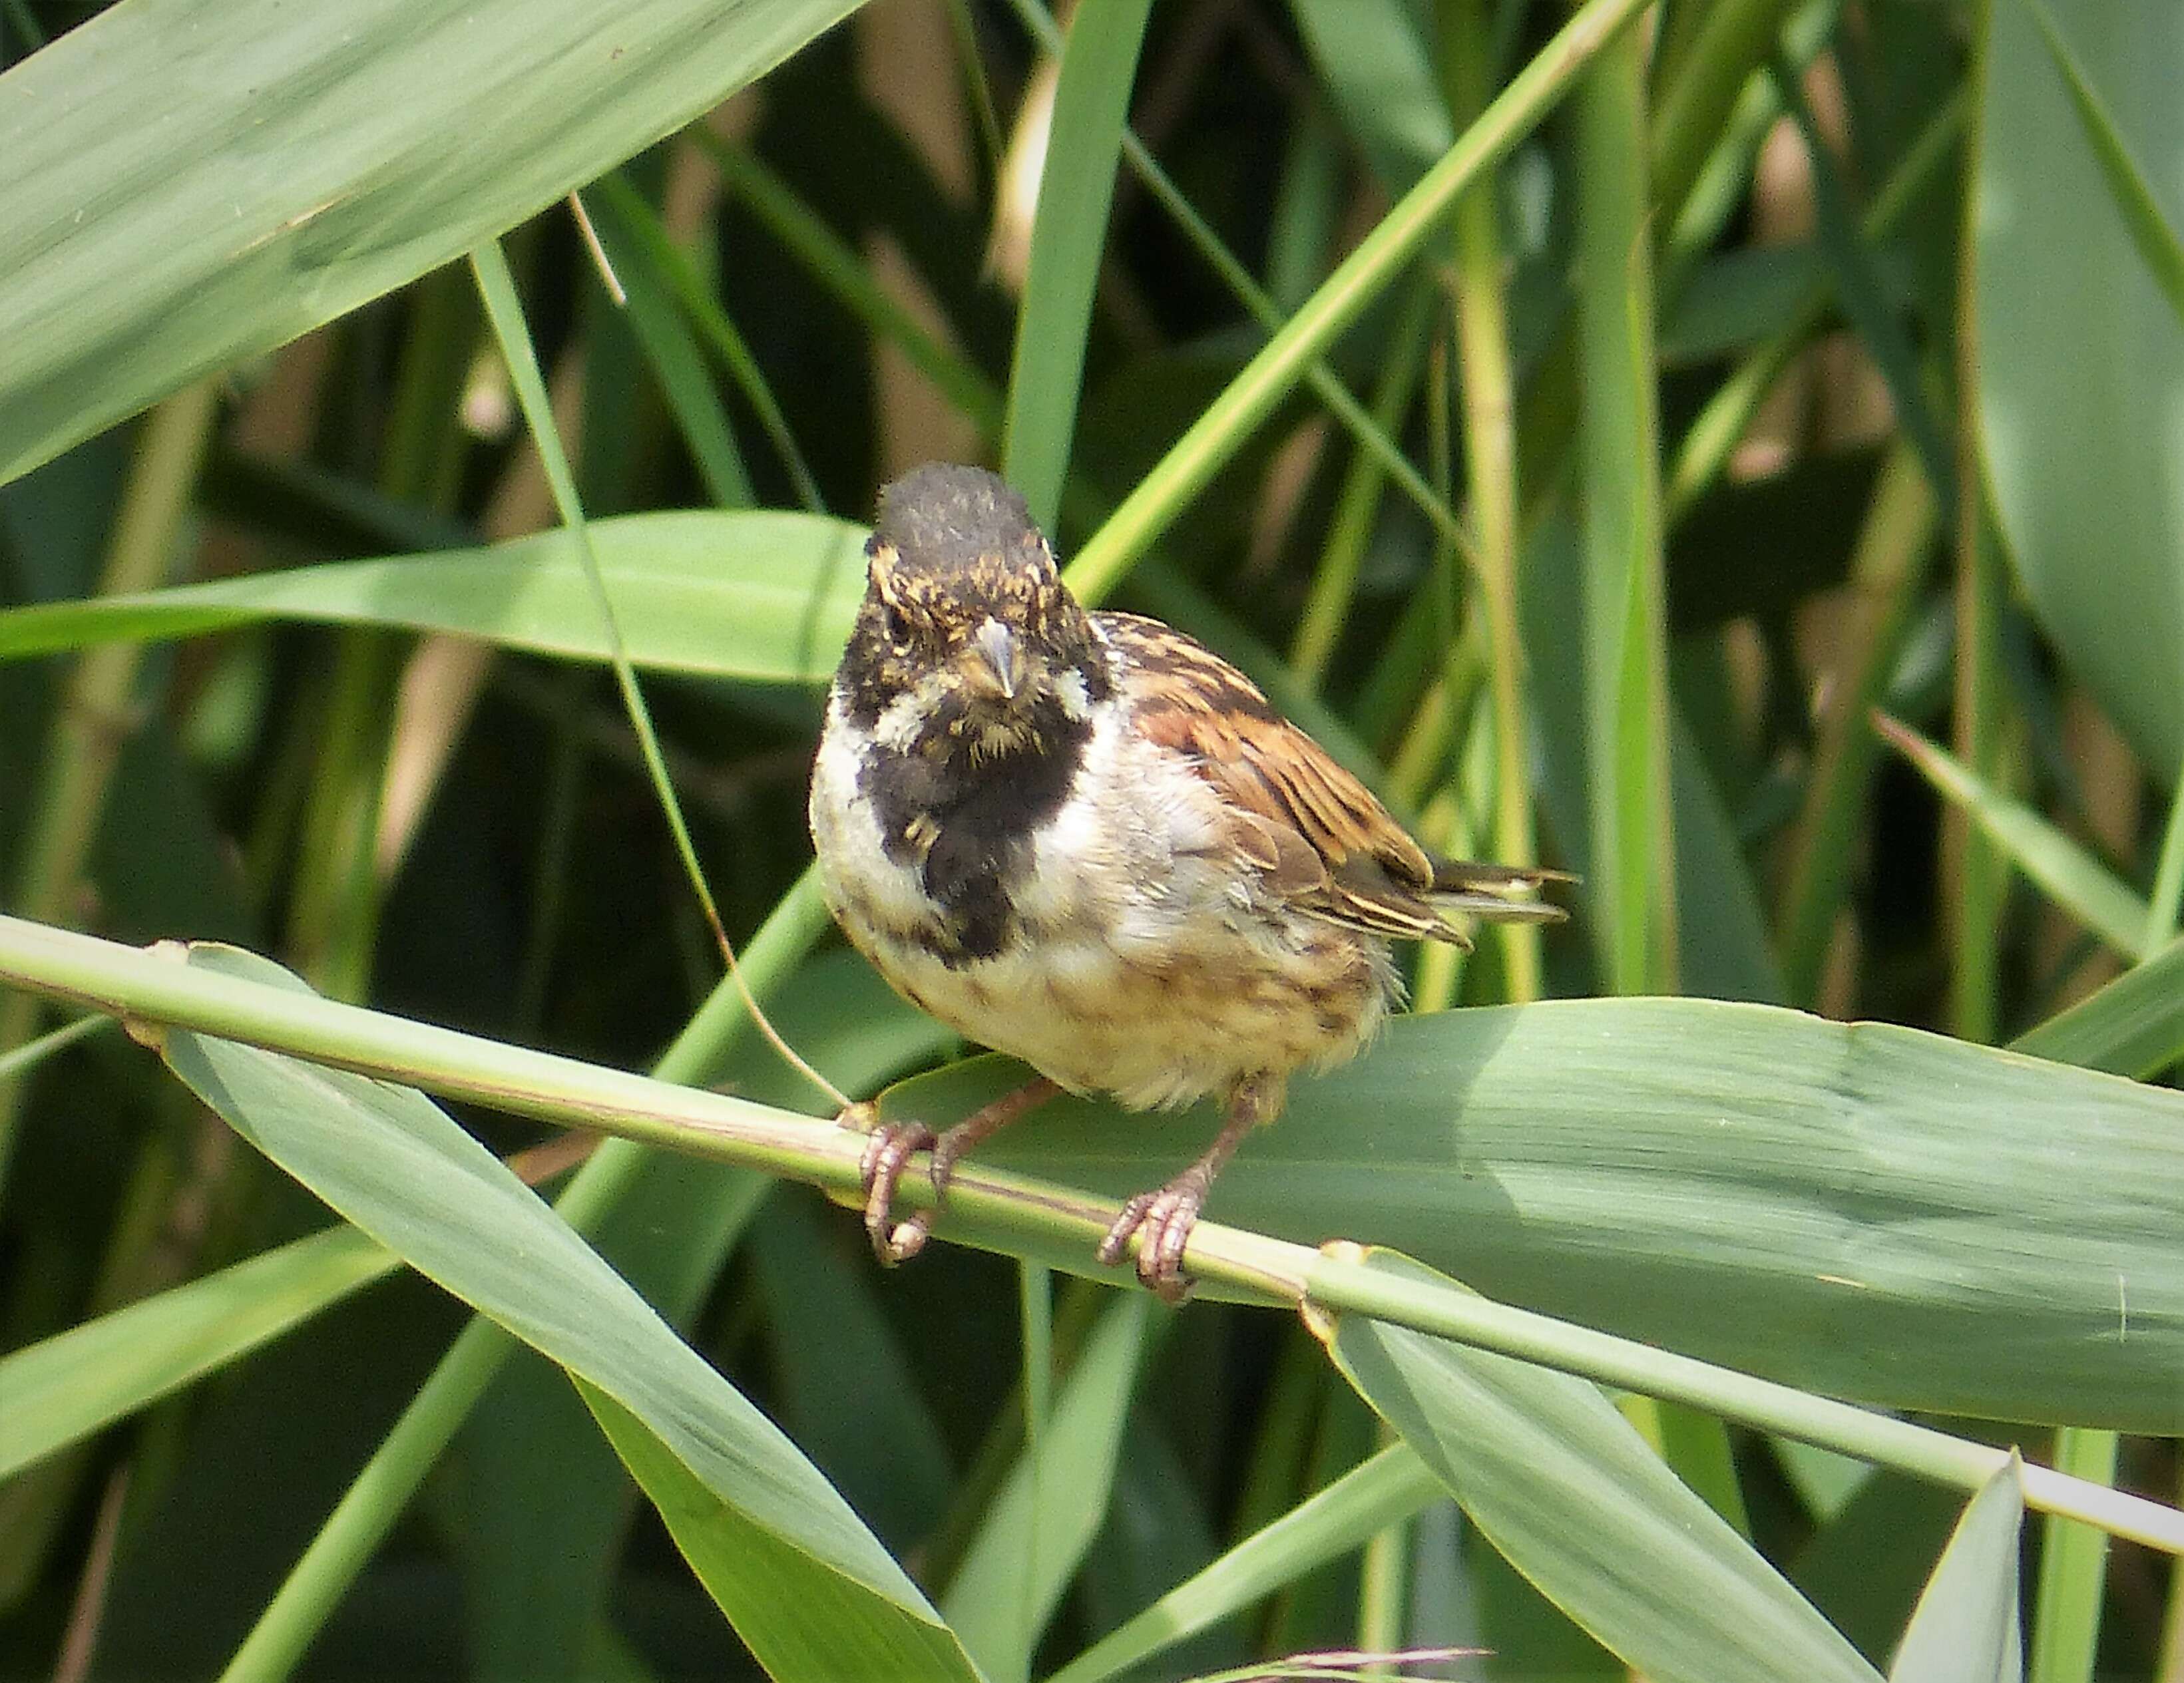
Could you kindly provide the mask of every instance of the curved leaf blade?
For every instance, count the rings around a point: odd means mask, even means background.
[[[1593,1384],[1359,1316],[1344,1316],[1320,1333],[1346,1377],[1435,1475],[1500,1552],[1595,1639],[1658,1683],[1772,1683],[1781,1677],[1876,1683],[1876,1675],[1846,1641],[1758,1552],[1670,1470]],[[1446,1286],[1456,1285],[1404,1258],[1375,1252],[1367,1263]]]
[[[2098,697],[2159,779],[2173,779],[2184,748],[2184,484],[2175,473],[2180,392],[2184,392],[2184,340],[2172,299],[2143,248],[2148,218],[2184,228],[2184,110],[2172,93],[2184,71],[2184,25],[2165,0],[2125,0],[2098,8],[2053,8],[2053,41],[2025,0],[1992,8],[1977,183],[1975,280],[1980,345],[1979,427],[1997,519],[2027,597],[2074,674]],[[2137,159],[2153,202],[2120,205],[2103,152],[2113,148]],[[2108,144],[2096,147],[2081,114],[2088,101],[2106,114]]]
[[[2146,1080],[2184,1058],[2184,939],[2179,939],[2086,997],[2020,1036],[2012,1047],[2028,1055]]]
[[[485,547],[325,564],[145,593],[44,604],[0,612],[0,658],[47,653],[110,640],[176,638],[271,619],[387,626],[472,636],[508,647],[571,658],[605,661],[607,647],[573,535],[559,529]],[[600,519],[588,529],[633,664],[650,669],[784,682],[821,682],[832,673],[863,589],[862,529],[825,517],[779,511],[667,511]]]
[[[577,1388],[616,1451],[659,1512],[687,1563],[777,1683],[835,1683],[845,1677],[961,1680],[976,1676],[945,1626],[910,1619],[875,1617],[875,1601],[844,1579],[821,1575],[781,1536],[756,1524],[699,1477],[640,1419],[599,1390],[577,1380]]]
[[[0,482],[13,477],[192,380],[268,350],[458,257],[681,126],[853,10],[856,0],[641,0],[603,8],[586,0],[372,0],[332,7],[285,5],[281,0],[131,0],[75,29],[0,79],[0,341],[10,347],[0,383]]]
[[[2035,808],[2009,797],[1947,751],[1878,711],[1871,717],[1875,730],[1909,761],[1943,797],[1964,812],[2013,864],[2061,908],[2127,958],[2140,958],[2148,923],[2147,903],[2085,848]]]
[[[1889,1674],[1890,1683],[2020,1683],[2024,1669],[2020,1629],[2019,1577],[2024,1498],[2020,1465],[2014,1456],[1970,1501],[1917,1604]]]
[[[922,1594],[796,1447],[696,1353],[582,1239],[454,1121],[417,1091],[177,1029],[166,1033],[162,1053],[176,1073],[253,1145],[407,1263],[624,1407],[758,1544],[766,1564],[726,1586],[738,1597],[729,1616],[755,1641],[767,1633],[843,1618],[847,1607],[868,1630],[891,1630],[904,1651],[952,1655],[944,1675],[967,1679],[976,1673]],[[192,964],[292,986],[293,979],[265,961],[231,949],[194,948]],[[783,1577],[796,1580],[796,1593],[783,1594]]]

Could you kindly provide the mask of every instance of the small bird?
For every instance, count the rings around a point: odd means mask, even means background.
[[[1545,923],[1563,912],[1530,896],[1559,873],[1435,859],[1312,738],[1282,718],[1247,677],[1194,640],[1152,619],[1082,608],[1022,500],[997,475],[973,467],[928,464],[883,488],[867,553],[869,584],[832,689],[811,781],[810,821],[827,903],[851,941],[909,1001],[968,1037],[1029,1063],[1040,1075],[940,1135],[916,1122],[875,1127],[863,1159],[866,1229],[883,1262],[901,1262],[923,1247],[930,1215],[893,1220],[891,1203],[912,1153],[929,1147],[936,1195],[962,1154],[1059,1091],[1106,1092],[1134,1110],[1221,1097],[1227,1120],[1209,1150],[1166,1186],[1128,1200],[1096,1253],[1112,1266],[1136,1239],[1139,1277],[1172,1302],[1184,1293],[1184,1251],[1213,1179],[1254,1127],[1279,1114],[1291,1072],[1346,1061],[1371,1039],[1401,994],[1389,937],[1465,941],[1445,914]]]

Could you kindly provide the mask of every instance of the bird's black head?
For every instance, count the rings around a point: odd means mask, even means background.
[[[868,546],[868,586],[840,675],[853,712],[873,725],[893,707],[898,731],[967,744],[978,759],[1041,750],[1057,724],[1083,724],[1089,706],[1108,692],[1105,658],[1089,619],[1064,585],[1054,555],[1022,498],[1000,476],[977,468],[936,463],[916,469],[883,488]]]

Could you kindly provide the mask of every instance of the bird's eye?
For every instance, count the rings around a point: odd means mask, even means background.
[[[882,606],[882,625],[883,634],[889,642],[899,647],[906,647],[911,639],[911,628],[905,617],[894,603],[883,601]]]

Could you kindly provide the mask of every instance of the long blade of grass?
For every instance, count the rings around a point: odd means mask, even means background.
[[[50,1058],[98,1031],[109,1020],[95,1015],[81,1018],[41,1035],[35,1039],[0,1055],[0,1078],[15,1078],[28,1073]]]
[[[354,1228],[340,1227],[276,1248],[0,1358],[0,1480],[231,1361],[400,1266],[398,1258]]]
[[[640,236],[622,200],[627,183],[618,175],[604,177],[595,187],[593,212],[604,245],[627,292],[628,319],[710,495],[722,508],[749,508],[756,502],[727,410],[704,367],[697,342],[674,305],[674,282],[661,271],[655,252]]]
[[[1955,800],[1945,810],[1941,850],[1950,936],[1948,1027],[1967,1041],[1991,1042],[2000,1030],[2000,974],[2003,921],[2007,908],[2009,858],[1991,825],[2028,814],[2000,793],[1998,785],[2008,771],[2008,734],[1999,636],[2004,585],[2003,561],[1978,495],[1967,442],[1960,446],[1955,625],[1956,658],[1952,713],[1957,764],[1993,797],[1971,808]],[[2021,842],[2036,854],[2048,827],[2036,818],[2035,827],[2017,826]],[[2082,871],[2064,871],[2058,879],[2081,887],[2099,880]],[[1973,391],[1977,375],[1965,367],[1964,390]],[[1971,361],[1969,325],[1962,358]],[[1970,426],[1960,426],[1959,439],[1970,439]]]
[[[1579,99],[1580,198],[1578,281],[1583,396],[1581,498],[1585,555],[1585,671],[1591,822],[1589,903],[1607,984],[1620,993],[1674,991],[1677,972],[1665,655],[1665,619],[1647,185],[1645,175],[1644,43],[1626,36],[1602,51]]]
[[[1053,1270],[1028,1259],[1017,1264],[1024,1449],[1020,1462],[1025,1474],[1028,1522],[1024,1528],[1029,1546],[1012,1568],[1018,1616],[1010,1651],[1023,1654],[1022,1675],[1028,1677],[1030,1655],[1034,1654],[1050,1608],[1040,1606],[1041,1575],[1038,1544],[1050,1513],[1040,1494],[1053,1400]],[[1113,1479],[1120,1464],[1117,1453],[1093,1462],[1097,1486],[1096,1510],[1103,1515],[1112,1501]],[[978,1553],[983,1535],[973,1537],[967,1547],[965,1565]],[[1005,1488],[987,1513],[988,1526],[997,1518]],[[1117,1420],[1128,1411],[1125,1399],[1113,1405]],[[1071,1561],[1072,1571],[1082,1558]]]
[[[1151,0],[1084,0],[1072,16],[1061,61],[1033,231],[1029,264],[1020,314],[1002,436],[1004,469],[1043,528],[1055,528],[1068,468],[1093,299],[1106,243],[1119,144]]]
[[[1147,1298],[1120,1297],[1103,1313],[1031,1450],[1016,1464],[988,1512],[942,1600],[943,1613],[982,1670],[1000,1683],[1027,1677],[1036,1644],[1104,1519],[1149,1323]]]
[[[2033,1056],[2147,1080],[2160,1074],[2184,1057],[2184,940],[2178,940],[2130,969],[2093,994],[2012,1041],[2012,1048]]]
[[[2174,792],[2158,858],[2154,882],[2149,900],[2145,942],[2149,951],[2167,941],[2184,925],[2184,778],[2180,778],[2177,789]]]
[[[1304,684],[1317,686],[1323,678],[1349,615],[1356,584],[1376,522],[1387,475],[1383,461],[1362,446],[1352,457],[1336,497],[1327,540],[1290,647],[1288,665]],[[1397,326],[1370,398],[1371,418],[1384,429],[1396,430],[1415,397],[1431,321],[1433,291],[1423,283],[1417,286]]]
[[[688,257],[677,247],[656,214],[633,189],[616,176],[599,183],[601,198],[618,214],[622,231],[639,247],[750,404],[790,480],[800,504],[810,513],[824,513],[824,504],[811,472],[771,386],[744,337],[725,311]]]
[[[2030,807],[2001,794],[1956,757],[1884,714],[1871,714],[1874,728],[1956,808],[1975,823],[2009,864],[2013,864],[2059,905],[2128,958],[2138,958],[2148,924],[2146,903],[2091,854]]]
[[[1496,175],[1489,171],[1480,186],[1458,202],[1454,219],[1456,322],[1463,412],[1464,464],[1477,534],[1477,569],[1487,622],[1495,758],[1494,858],[1524,866],[1536,862],[1529,761],[1530,736],[1518,603],[1520,530],[1515,375],[1510,343]],[[1459,121],[1468,121],[1485,106],[1490,85],[1490,19],[1483,0],[1444,0],[1440,14],[1446,97]],[[1507,998],[1518,1003],[1540,993],[1540,934],[1532,926],[1511,923],[1500,930]]]
[[[1642,1050],[1638,1067],[1692,1087],[1709,1170],[1719,1169],[1722,1064],[1656,1057],[1663,1012],[1703,1017],[1691,1043],[1719,1060],[1746,1028],[1765,1041],[1748,1074],[1778,1103],[1790,1045],[1818,1036],[1827,1051],[1826,1091],[1908,1081],[1919,1094],[1950,1093],[1967,1108],[1942,1135],[1967,1143],[1936,1171],[1881,1188],[1893,1225],[1905,1192],[1957,1186],[1995,1157],[1996,1118],[2026,1111],[2044,1147],[2064,1135],[2041,1101],[2068,1114],[2072,1170],[2083,1178],[2103,1141],[2123,1141],[2112,1194],[2133,1202],[2119,1238],[2094,1237],[2103,1287],[2120,1248],[2147,1259],[2126,1338],[2063,1333],[2068,1358],[2097,1368],[2089,1408],[2113,1416],[2120,1403],[2143,1412],[2108,1422],[2158,1432],[2174,1430],[2174,1337],[2184,1335],[2176,1249],[2184,1175],[2155,1169],[2176,1153],[2177,1095],[1876,1025],[1852,1029],[1791,1013],[1699,1001],[1571,1002],[1410,1019],[1409,1034],[1435,1040],[1478,1032],[1518,1041],[1526,1023],[1551,1030],[1550,1063],[1514,1071],[1528,1093],[1565,1081],[1578,1048]],[[125,1016],[141,1025],[171,1025],[642,1141],[667,1144],[847,1191],[858,1184],[861,1142],[846,1130],[755,1105],[377,1014],[112,943],[0,917],[0,978]],[[1999,1452],[1804,1392],[1481,1298],[1431,1289],[1210,1220],[1196,1228],[1186,1261],[1212,1291],[1295,1303],[1306,1299],[1664,1397],[1963,1488],[1976,1488],[2001,1461]],[[1086,1265],[1084,1253],[1112,1219],[1112,1203],[967,1166],[951,1187],[949,1227],[970,1242]],[[2184,1552],[2184,1515],[2036,1467],[2027,1470],[2029,1501]],[[2008,1248],[2036,1275],[2046,1304],[2070,1277],[2048,1228],[2012,1236]],[[573,1220],[593,1221],[629,1172],[621,1153],[610,1171],[578,1179],[561,1202]],[[2082,1184],[2070,1191],[2072,1234],[2088,1232]],[[1373,1110],[1369,1094],[1341,1118],[1351,1135]],[[932,1203],[930,1186],[905,1180],[902,1203]],[[784,952],[807,937],[799,924],[783,924],[776,942]],[[1457,1049],[1467,1069],[1489,1063],[1476,1042]],[[1646,1019],[1603,1033],[1600,1012]],[[1921,1150],[1936,1144],[1935,1118],[1919,1117]],[[1780,1256],[1783,1224],[1769,1224],[1769,1255]],[[677,1074],[690,1069],[694,1047],[671,1054]],[[1140,1185],[1150,1157],[1120,1164]],[[2052,1152],[2036,1165],[2057,1193]],[[1983,1092],[1981,1076],[2004,1082],[2005,1098]],[[2055,1364],[2044,1351],[2035,1368],[2045,1385]],[[980,1067],[987,1082],[1008,1073],[997,1061]],[[1173,1158],[1172,1129],[1164,1125],[1158,1152]],[[2034,1199],[2011,1186],[2012,1214]],[[1982,1359],[1993,1356],[1995,1339],[1980,1336]],[[2025,1418],[2022,1394],[2003,1410]],[[1406,1076],[1407,1092],[1435,1086]]]
[[[1080,552],[1074,571],[1080,593],[1101,599],[1298,381],[1308,366],[1396,276],[1432,234],[1458,196],[1539,123],[1590,59],[1642,9],[1638,0],[1588,0],[1410,192],[1382,219],[1312,297],[1187,430]]]
[[[2105,1533],[2052,1519],[2044,1521],[2030,1671],[2031,1683],[2090,1683],[2094,1676],[2102,1620],[2109,1549]],[[2102,1485],[2115,1483],[2119,1444],[2115,1433],[2067,1427],[2058,1431],[2053,1462],[2057,1469]],[[2014,1535],[2009,1556],[2010,1637],[2015,1639],[2016,1552]]]

